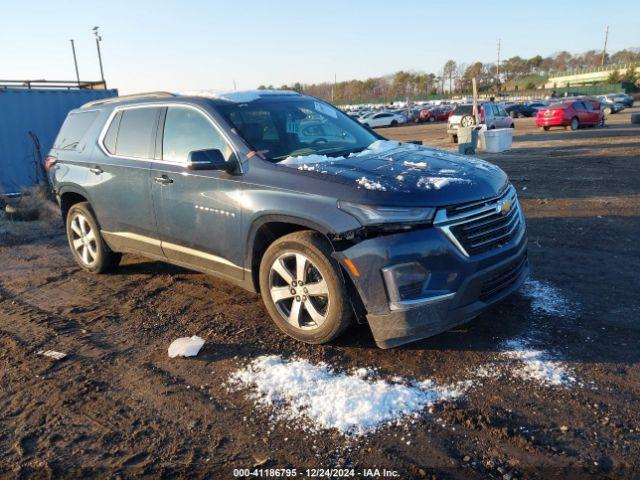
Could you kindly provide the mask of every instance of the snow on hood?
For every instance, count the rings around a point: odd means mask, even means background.
[[[334,175],[353,180],[357,188],[389,192],[410,192],[418,190],[437,190],[454,185],[460,187],[473,185],[480,177],[504,176],[503,172],[496,166],[482,160],[431,147],[388,140],[377,140],[363,150],[345,157],[333,157],[322,155],[291,156],[281,161],[279,165],[330,175]]]

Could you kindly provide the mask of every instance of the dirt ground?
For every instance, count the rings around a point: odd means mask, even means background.
[[[31,478],[95,476],[124,478],[136,475],[233,478],[233,468],[284,468],[345,467],[395,470],[399,478],[639,478],[640,470],[640,126],[630,125],[630,114],[639,107],[609,117],[607,128],[543,132],[536,130],[533,119],[517,119],[513,150],[507,153],[478,155],[503,167],[518,190],[527,218],[532,278],[558,288],[573,306],[572,315],[557,315],[534,308],[531,298],[518,294],[463,327],[414,344],[391,350],[377,350],[366,325],[356,325],[333,345],[315,346],[301,344],[281,334],[268,318],[259,297],[205,275],[127,255],[118,271],[97,277],[83,272],[74,264],[62,234],[37,222],[22,223],[17,231],[4,221],[0,231],[0,477]],[[553,353],[580,379],[575,385],[554,387],[508,377],[486,378],[457,401],[434,406],[409,425],[385,428],[360,438],[346,438],[335,430],[310,433],[291,423],[272,420],[241,391],[230,391],[222,385],[232,373],[260,354],[275,354],[327,362],[342,371],[371,366],[384,375],[452,382],[465,379],[473,368],[495,361],[503,341],[523,335],[534,336],[537,347]],[[379,130],[382,135],[451,149],[443,123]],[[167,348],[174,338],[198,334],[207,342],[195,359],[168,359]],[[69,354],[58,362],[36,353],[50,348]]]

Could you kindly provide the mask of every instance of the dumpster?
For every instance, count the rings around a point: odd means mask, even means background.
[[[481,130],[479,136],[479,148],[489,153],[499,153],[512,149],[513,132],[513,128],[505,128],[503,129]]]

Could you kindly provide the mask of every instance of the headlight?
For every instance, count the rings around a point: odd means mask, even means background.
[[[395,207],[375,206],[358,204],[344,201],[338,201],[338,208],[352,215],[364,226],[387,224],[418,223],[427,223],[432,221],[435,212],[435,208],[413,207]]]

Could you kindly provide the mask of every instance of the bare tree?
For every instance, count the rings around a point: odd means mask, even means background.
[[[453,92],[452,85],[453,77],[456,71],[456,63],[454,60],[450,59],[445,64],[443,68],[443,78],[447,78],[448,76],[449,82],[449,92],[451,93]]]

